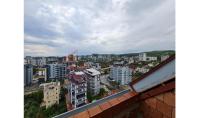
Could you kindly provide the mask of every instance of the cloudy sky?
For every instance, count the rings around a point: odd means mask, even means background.
[[[78,55],[97,53],[126,53],[147,51],[156,50],[175,50],[175,5],[174,0],[25,0],[24,19],[25,17],[24,28],[24,45],[25,55],[36,56],[61,56],[69,54],[76,50]]]

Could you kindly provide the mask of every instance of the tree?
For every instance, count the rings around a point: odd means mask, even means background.
[[[92,102],[93,98],[90,92],[88,90],[87,94],[87,98],[89,102]]]
[[[99,97],[100,95],[102,97],[106,92],[104,88],[101,88],[99,93]]]

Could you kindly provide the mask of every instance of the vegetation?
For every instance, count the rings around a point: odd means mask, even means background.
[[[113,87],[115,89],[119,89],[119,87],[120,83],[115,81],[111,81],[110,83]]]
[[[62,101],[58,104],[56,104],[46,109],[47,108],[43,107],[39,108],[39,110],[36,114],[36,118],[47,118],[52,117],[56,115],[60,114],[64,112],[66,112],[66,106],[64,101]]]
[[[83,66],[85,61],[81,60],[80,59],[77,63],[78,66]]]
[[[58,104],[53,105],[53,106],[46,109],[45,107],[40,107],[41,102],[42,104],[43,95],[43,91],[40,91],[27,95],[24,96],[24,117],[27,118],[47,118],[52,117],[56,115],[60,114],[67,111],[66,107],[65,96],[65,89],[61,88],[60,95],[61,93],[60,103]]]
[[[175,51],[171,50],[167,50],[163,51],[156,51],[146,52],[147,54],[147,56],[154,56],[158,57],[164,55],[170,55],[175,54]]]
[[[39,108],[43,98],[43,91],[37,91],[39,92],[35,92],[31,94],[27,95],[24,96],[24,117],[27,118],[36,118],[36,115],[39,111],[38,107]]]
[[[101,88],[99,94],[95,96],[92,96],[90,92],[87,92],[87,98],[89,102],[92,102],[94,100],[98,100],[102,98],[106,92],[104,88]]]
[[[143,74],[140,72],[135,72],[137,73],[133,73],[135,74],[133,75],[135,79],[136,79],[142,76]]]

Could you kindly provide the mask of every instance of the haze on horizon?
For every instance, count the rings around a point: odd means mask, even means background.
[[[25,55],[34,56],[60,56],[68,54],[78,49],[78,55],[84,55],[96,53],[103,54],[113,54],[130,53],[157,50],[175,50],[175,0],[152,0],[148,1],[142,0],[83,0],[58,0],[60,1],[52,0],[25,0],[24,13],[24,47]]]

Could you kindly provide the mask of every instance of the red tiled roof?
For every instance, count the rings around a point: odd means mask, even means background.
[[[99,105],[102,111],[110,108],[111,106],[112,105],[108,102],[105,102]]]
[[[82,111],[84,112],[80,112],[79,114],[74,115],[74,118],[89,118],[89,116],[88,111]]]
[[[120,101],[116,98],[114,98],[108,101],[112,106],[114,106],[120,103]]]
[[[94,106],[96,107],[93,107],[89,109],[88,108],[89,116],[92,117],[102,112],[102,111],[99,106]]]

